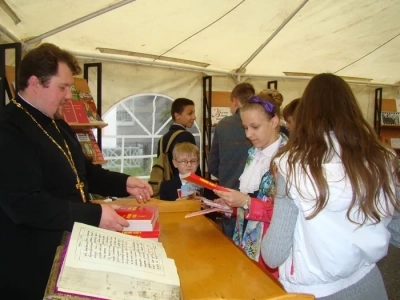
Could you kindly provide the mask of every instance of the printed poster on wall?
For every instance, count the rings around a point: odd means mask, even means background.
[[[231,115],[229,107],[212,107],[211,112],[211,120],[212,126],[216,126],[217,123],[222,119],[227,116],[229,116]]]

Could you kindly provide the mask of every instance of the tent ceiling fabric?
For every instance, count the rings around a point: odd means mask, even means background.
[[[262,45],[275,33],[276,34],[246,67],[246,75],[284,76],[284,72],[294,72],[313,73],[330,72],[343,76],[372,78],[373,82],[394,83],[400,81],[400,23],[398,19],[400,12],[400,0],[348,0],[344,1],[330,0],[192,0],[136,0],[45,38],[41,42],[50,42],[77,53],[99,58],[103,55],[96,48],[108,48],[201,62],[211,65],[203,70],[215,70],[229,72],[240,67]],[[5,0],[21,20],[16,26],[10,17],[0,8],[0,25],[20,40],[26,41],[47,32],[112,5],[128,1],[106,0],[87,1],[75,0]],[[281,29],[277,30],[305,1],[305,5]],[[140,61],[153,62],[147,58],[135,58]],[[104,57],[124,57],[113,54]],[[174,67],[178,64],[163,62]]]

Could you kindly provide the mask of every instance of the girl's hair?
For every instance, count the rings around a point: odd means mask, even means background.
[[[275,89],[263,89],[258,95],[262,97],[268,97],[272,98],[275,102],[275,105],[281,107],[282,104],[284,99],[283,95],[277,90]]]
[[[282,113],[284,120],[287,120],[289,117],[294,116],[295,112],[300,100],[300,98],[297,98],[293,100],[288,104],[286,105],[282,111]]]
[[[270,94],[264,93],[261,92],[255,96],[252,97],[246,101],[243,105],[240,110],[241,113],[248,110],[258,110],[264,112],[268,120],[272,119],[276,115],[279,119],[281,115],[280,106],[276,101]],[[259,99],[263,101],[268,102],[274,106],[273,111],[274,112],[267,111],[262,103],[253,101],[251,100],[257,100],[255,99]]]
[[[181,142],[183,143],[178,143],[174,148],[172,153],[173,155],[173,159],[175,159],[180,155],[185,155],[183,154],[195,156],[198,160],[200,155],[199,152],[199,148],[195,145],[189,142]]]
[[[313,212],[309,215],[308,219],[315,217],[327,204],[329,196],[329,187],[324,174],[323,164],[330,161],[335,152],[332,137],[332,133],[336,138],[342,153],[338,153],[353,190],[352,200],[347,212],[347,218],[353,223],[350,214],[355,207],[362,218],[361,226],[370,220],[374,223],[380,222],[380,217],[390,215],[389,208],[389,203],[399,210],[395,193],[391,185],[395,182],[397,158],[395,154],[383,145],[373,129],[364,118],[353,93],[349,85],[341,78],[332,74],[327,73],[314,76],[307,86],[296,110],[296,125],[287,144],[274,157],[278,157],[287,152],[288,157],[287,166],[289,180],[298,168],[312,180],[317,195]],[[385,199],[384,203],[380,203],[381,191]],[[299,185],[299,182],[287,183]]]

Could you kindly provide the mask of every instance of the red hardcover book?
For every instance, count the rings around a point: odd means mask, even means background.
[[[71,101],[77,120],[78,123],[85,124],[89,124],[90,122],[86,112],[85,104],[80,100],[75,100]]]
[[[156,223],[158,219],[158,206],[123,206],[115,210],[117,213],[129,222],[129,226],[124,228],[123,231],[153,231]]]
[[[217,190],[224,191],[228,191],[227,189],[217,184],[212,182],[193,173],[191,173],[181,177],[184,179],[190,182],[208,189],[212,190],[216,189]]]
[[[68,123],[74,123],[78,122],[77,117],[76,117],[72,103],[72,100],[67,100],[67,101],[64,105],[64,112],[63,119]]]
[[[152,240],[157,241],[159,241],[158,240],[160,233],[160,225],[159,221],[156,221],[154,228],[152,231],[122,231],[123,235],[124,234],[135,236]]]

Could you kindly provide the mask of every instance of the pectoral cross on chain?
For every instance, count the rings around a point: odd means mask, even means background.
[[[79,180],[79,177],[77,180],[78,183],[76,185],[76,189],[80,190],[81,195],[83,202],[86,202],[86,199],[84,191],[84,183]]]

